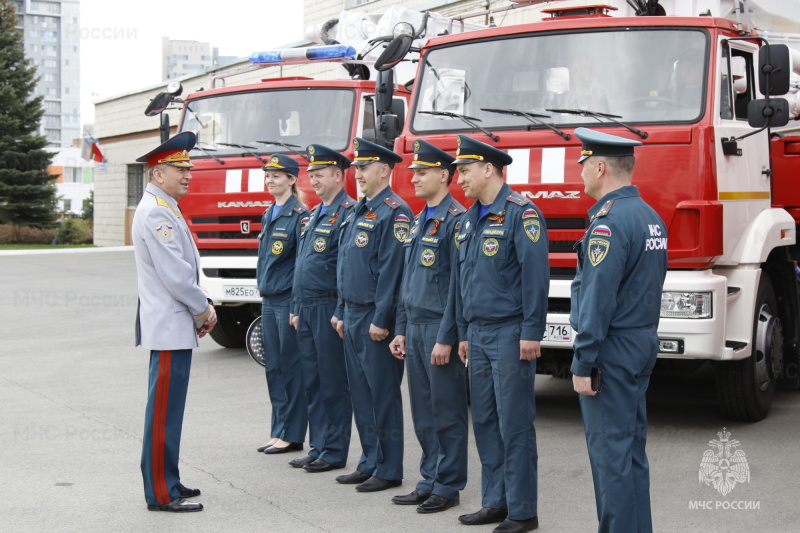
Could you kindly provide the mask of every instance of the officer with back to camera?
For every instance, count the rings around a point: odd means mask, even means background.
[[[175,512],[200,511],[204,505],[184,500],[200,495],[200,490],[187,488],[180,482],[179,457],[182,425],[193,349],[199,346],[198,338],[210,332],[217,320],[214,308],[203,289],[199,285],[199,254],[177,203],[188,191],[191,179],[189,151],[196,145],[195,133],[183,132],[136,160],[147,163],[149,181],[134,216],[132,228],[138,283],[139,303],[136,322],[136,344],[150,350],[149,383],[141,462],[147,510]]]
[[[457,355],[457,329],[453,320],[443,320],[450,293],[453,265],[457,255],[455,236],[465,208],[452,197],[448,188],[454,173],[452,156],[423,140],[414,140],[413,179],[416,196],[425,200],[427,204],[416,217],[405,245],[405,263],[395,338],[391,344],[395,356],[406,360],[411,407],[415,433],[422,449],[420,468],[421,479],[412,493],[391,498],[396,505],[416,505],[419,513],[440,512],[459,504],[459,493],[465,486],[467,478],[467,400],[464,364]]]
[[[643,201],[632,181],[635,148],[642,142],[578,127],[574,132],[583,142],[580,164],[586,193],[598,201],[590,210],[590,226],[576,246],[578,257],[578,271],[572,285],[570,322],[576,332],[572,368],[574,389],[579,395],[593,479],[600,533],[648,533],[652,531],[649,489],[649,466],[645,451],[647,426],[645,395],[658,351],[658,329],[661,295],[667,267],[667,233],[664,223],[657,213]],[[600,373],[599,392],[593,389],[591,375]]]
[[[331,327],[330,321],[335,312],[338,299],[336,273],[340,227],[356,203],[344,190],[345,170],[350,167],[350,161],[340,153],[322,145],[312,144],[307,147],[309,181],[321,201],[311,213],[311,218],[300,235],[293,288],[292,323],[297,330],[298,348],[303,368],[303,378],[308,404],[309,440],[311,449],[307,456],[288,462],[292,466],[314,474],[344,467],[348,458],[352,421],[352,407],[345,363],[343,341]]]
[[[357,484],[356,489],[361,492],[381,491],[401,484],[403,475],[403,411],[400,387],[404,369],[403,362],[392,356],[389,346],[394,325],[404,254],[403,246],[409,234],[412,213],[407,204],[391,190],[390,183],[393,167],[403,159],[386,148],[360,138],[354,138],[356,179],[364,196],[348,214],[341,229],[338,266],[338,285],[340,301],[331,323],[344,338],[346,362],[356,424],[362,447],[362,456],[355,472],[335,478],[339,483]]]
[[[463,217],[456,241],[458,252],[455,276],[455,317],[459,322],[459,355],[468,363],[474,434],[482,466],[482,508],[476,512],[458,517],[463,524],[474,525],[502,522],[494,531],[508,533],[526,532],[538,527],[537,504],[537,468],[538,458],[534,425],[535,413],[534,384],[536,360],[541,354],[540,342],[545,330],[549,284],[548,239],[544,217],[532,202],[514,191],[505,183],[502,168],[513,161],[507,153],[463,135],[459,135],[455,164],[465,196],[477,200]]]

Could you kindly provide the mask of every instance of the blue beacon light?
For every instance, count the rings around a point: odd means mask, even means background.
[[[340,45],[332,45],[302,48],[295,48],[274,50],[262,52],[256,52],[250,55],[249,59],[251,63],[260,64],[297,63],[299,62],[312,61],[350,60],[354,59],[356,55],[356,51],[353,47],[339,44]]]

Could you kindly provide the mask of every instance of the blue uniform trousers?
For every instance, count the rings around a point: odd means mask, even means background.
[[[145,419],[141,465],[144,484],[145,499],[148,505],[162,505],[179,498],[177,486],[180,481],[179,469],[178,465],[183,418],[191,364],[192,350],[160,351],[152,350],[150,357],[148,395]]]
[[[431,353],[436,342],[439,324],[415,324],[408,321],[406,329],[406,359],[410,400],[415,433],[422,449],[420,472],[423,478],[416,486],[418,490],[451,499],[458,499],[460,491],[465,487],[467,479],[467,460],[468,424],[465,368],[458,355],[458,348],[454,345],[448,365],[431,365]]]
[[[348,383],[343,341],[331,326],[331,318],[335,313],[337,302],[333,300],[312,305],[301,304],[298,310],[299,322],[297,333],[299,351],[303,366],[303,378],[308,406],[310,456],[319,458],[337,467],[345,466],[349,450],[353,412]]]
[[[403,456],[404,444],[402,399],[400,389],[404,368],[403,361],[397,359],[389,352],[390,337],[377,343],[371,339],[368,332],[376,307],[369,305],[352,305],[346,303],[344,309],[345,355],[355,420],[362,447],[362,452],[357,471],[387,480],[401,480],[403,476]]]
[[[474,435],[482,466],[482,505],[486,507],[508,509],[508,519],[525,520],[537,515],[537,479],[538,457],[534,424],[535,414],[534,384],[536,361],[520,361],[520,322],[509,325],[482,327],[470,323],[468,331],[468,362]]]
[[[600,533],[652,533],[649,487],[649,464],[645,453],[647,422],[645,395],[658,351],[658,342],[655,328],[622,334],[611,334],[605,339],[597,360],[602,373],[602,391],[595,396],[579,396],[593,477]]]
[[[272,410],[270,436],[289,442],[301,443],[305,441],[307,422],[307,411],[306,396],[303,387],[302,364],[298,354],[296,330],[289,324],[289,311],[291,299],[288,294],[284,297],[263,297],[262,302],[262,333],[264,348],[265,370]]]

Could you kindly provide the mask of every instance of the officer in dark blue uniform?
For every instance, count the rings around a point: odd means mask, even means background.
[[[359,483],[355,488],[362,492],[377,491],[400,485],[403,475],[403,412],[400,388],[404,368],[403,362],[394,358],[389,350],[390,332],[394,325],[404,254],[403,245],[409,234],[412,214],[407,204],[393,192],[389,184],[394,165],[402,160],[400,156],[383,147],[356,137],[354,143],[355,153],[356,179],[364,196],[347,216],[341,229],[338,266],[338,284],[340,303],[332,322],[344,338],[347,367],[356,425],[362,445],[362,455],[355,473],[337,477],[337,482],[349,484]]]
[[[443,511],[459,503],[459,492],[465,487],[467,476],[467,401],[464,364],[457,355],[457,330],[452,320],[446,322],[446,330],[441,330],[442,320],[449,297],[453,266],[457,256],[455,233],[466,209],[450,195],[449,186],[454,173],[452,156],[423,140],[415,140],[413,146],[415,154],[412,168],[416,196],[426,200],[426,206],[415,218],[405,245],[405,264],[395,337],[391,344],[395,356],[408,362],[408,382],[415,433],[422,449],[420,468],[422,479],[411,494],[393,497],[392,502],[403,505],[419,504],[418,512],[427,513]]]
[[[301,361],[298,355],[296,332],[289,320],[291,293],[299,237],[309,217],[308,211],[298,198],[300,194],[297,185],[298,164],[293,158],[280,154],[272,156],[263,168],[268,191],[275,199],[275,203],[269,207],[262,217],[256,276],[259,290],[262,297],[262,331],[265,354],[265,369],[272,409],[271,440],[257,449],[268,454],[274,454],[303,449],[307,424],[307,402],[303,386]]]
[[[534,384],[536,360],[541,354],[540,342],[545,330],[549,284],[548,241],[545,221],[539,209],[529,200],[514,191],[504,182],[502,168],[513,161],[509,154],[460,134],[455,164],[466,197],[477,199],[462,220],[456,243],[459,249],[456,270],[455,310],[461,341],[458,354],[468,358],[474,434],[482,466],[482,510],[458,517],[462,523],[470,525],[502,522],[494,532],[523,532],[538,528],[537,505],[537,451],[534,424],[535,413]]]
[[[599,201],[589,210],[591,222],[583,238],[577,244],[578,270],[572,286],[570,323],[576,332],[572,367],[574,388],[579,395],[594,484],[600,532],[643,533],[652,531],[649,490],[649,467],[645,451],[647,424],[645,394],[658,351],[657,327],[659,322],[661,295],[667,267],[667,233],[663,220],[639,195],[637,188],[631,184],[634,162],[634,147],[642,143],[579,127],[574,133],[584,142],[580,162],[586,193]],[[600,392],[593,390],[591,374],[600,370]]]
[[[309,436],[310,450],[308,456],[290,461],[290,465],[316,473],[344,467],[347,460],[351,435],[352,411],[344,353],[343,341],[331,326],[331,317],[335,314],[338,298],[336,283],[336,271],[340,227],[356,203],[344,190],[344,171],[350,167],[350,161],[340,153],[322,145],[309,145],[307,149],[309,180],[321,201],[312,212],[310,220],[300,235],[293,288],[292,322],[297,331],[299,353],[303,364],[303,378],[308,404]]]

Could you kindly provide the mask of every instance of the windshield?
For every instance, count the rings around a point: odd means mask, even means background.
[[[186,106],[180,131],[193,131],[197,136],[198,146],[216,157],[242,154],[244,149],[232,145],[243,145],[255,152],[263,154],[298,151],[303,152],[309,144],[317,143],[339,151],[345,150],[350,141],[352,119],[354,111],[355,93],[352,89],[292,89],[286,90],[254,91],[223,94],[189,101]],[[285,145],[265,144],[259,141],[279,142]],[[200,151],[192,154],[199,157],[208,156]]]
[[[523,116],[497,112],[511,110],[548,115],[540,121],[552,124],[578,124],[595,125],[605,120],[576,112],[589,111],[617,116],[618,121],[654,123],[698,120],[703,110],[708,35],[704,31],[646,28],[584,33],[532,34],[507,39],[479,41],[433,49],[424,57],[417,99],[410,128],[415,132],[473,130],[459,117],[430,114],[443,111],[480,119],[477,124],[488,129],[529,127],[541,129]]]

